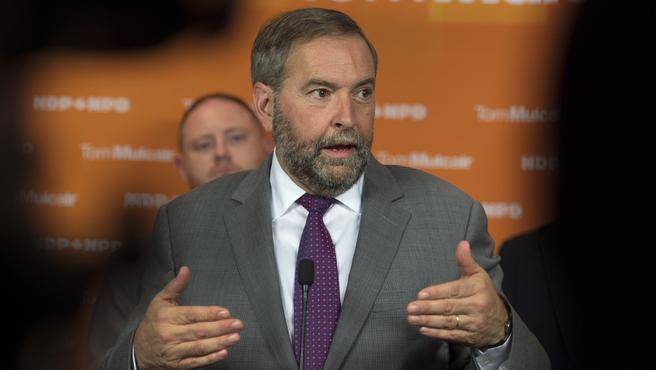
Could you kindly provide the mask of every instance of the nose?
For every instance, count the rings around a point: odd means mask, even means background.
[[[344,94],[335,100],[336,107],[335,108],[335,115],[333,121],[333,126],[340,129],[353,127],[355,123],[355,114],[353,101],[351,99],[350,94]]]
[[[214,152],[214,156],[216,160],[220,160],[229,157],[229,151],[226,144],[225,140],[221,139],[217,139],[215,145]]]

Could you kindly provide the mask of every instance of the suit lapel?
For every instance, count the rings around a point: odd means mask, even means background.
[[[408,212],[395,206],[392,201],[402,197],[402,193],[389,170],[370,157],[365,177],[362,215],[357,243],[341,313],[324,368],[329,369],[336,369],[340,367],[351,348],[367,318],[397,252],[399,244],[410,217]]]
[[[279,278],[274,256],[270,210],[271,192],[269,180],[271,157],[262,166],[248,175],[240,185],[233,195],[233,199],[241,203],[231,212],[225,216],[224,220],[232,246],[242,283],[246,292],[265,340],[278,363],[280,368],[297,368],[287,328],[282,307],[279,284]]]

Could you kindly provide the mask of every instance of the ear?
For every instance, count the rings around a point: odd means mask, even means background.
[[[266,131],[271,133],[273,122],[274,98],[273,88],[260,82],[257,82],[253,87],[253,95],[254,111]]]
[[[174,157],[174,163],[177,170],[180,176],[185,183],[188,183],[188,174],[185,166],[184,165],[184,160],[181,154],[180,153],[176,153]]]

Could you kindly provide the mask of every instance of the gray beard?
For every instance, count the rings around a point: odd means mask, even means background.
[[[274,102],[273,133],[278,158],[285,169],[294,179],[315,195],[331,198],[343,193],[355,183],[364,171],[370,151],[373,136],[366,138],[353,128],[346,128],[330,136],[324,136],[315,141],[302,141],[294,132],[293,123],[282,114],[277,98]],[[321,149],[327,146],[342,145],[345,144],[354,145],[356,149],[355,154],[347,158],[330,158],[321,155]]]

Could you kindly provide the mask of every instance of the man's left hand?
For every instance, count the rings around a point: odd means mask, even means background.
[[[418,300],[411,302],[407,308],[409,324],[420,326],[419,331],[424,335],[431,337],[459,343],[478,348],[497,344],[505,338],[505,324],[508,319],[508,313],[504,304],[498,295],[487,272],[472,258],[470,244],[466,241],[460,241],[456,251],[456,258],[461,275],[460,279],[446,283],[432,286],[422,289],[418,294]]]

